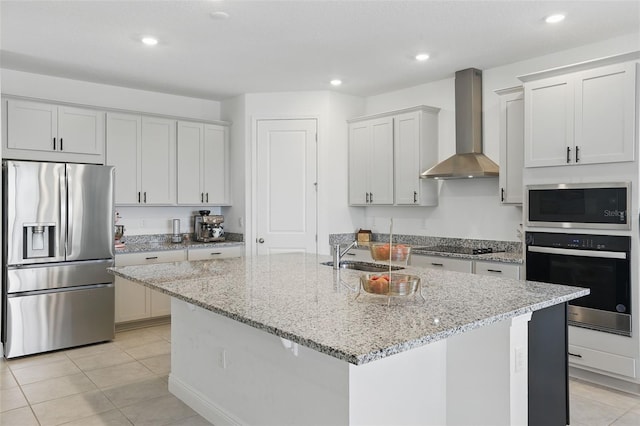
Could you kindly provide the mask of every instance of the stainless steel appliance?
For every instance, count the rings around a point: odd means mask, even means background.
[[[113,265],[114,247],[113,201],[114,185],[114,168],[96,165],[3,161],[2,166],[3,187],[2,336],[5,357],[9,358],[109,340],[114,338],[114,289],[113,278],[105,269]]]
[[[526,187],[528,204],[526,225],[532,227],[546,227],[629,230],[631,226],[628,211],[631,207],[630,200],[630,182],[616,183],[559,184],[551,185],[531,185]]]
[[[201,242],[210,242],[223,241],[225,240],[224,231],[222,225],[224,221],[224,216],[220,215],[210,215],[210,210],[201,210],[198,215],[194,216],[194,226],[195,240]]]
[[[569,302],[568,316],[569,324],[627,336],[631,336],[631,286],[630,282],[631,260],[630,255],[631,245],[630,236],[620,236],[556,233],[526,232],[526,279],[530,280],[590,288],[590,295]]]

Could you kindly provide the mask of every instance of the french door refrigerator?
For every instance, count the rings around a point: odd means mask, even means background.
[[[109,166],[15,161],[3,161],[2,166],[3,189],[2,338],[5,358],[10,358],[109,340],[114,338],[114,314],[115,296],[113,278],[105,269],[113,265],[114,251],[114,168]]]

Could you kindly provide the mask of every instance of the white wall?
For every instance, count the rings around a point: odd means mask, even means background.
[[[389,217],[394,216],[394,232],[424,235],[517,241],[516,230],[522,221],[522,208],[500,205],[497,179],[488,178],[475,180],[453,180],[440,182],[440,199],[438,207],[423,207],[365,208],[365,224],[355,223],[356,227],[370,227],[375,232],[388,232]],[[517,76],[542,70],[636,50],[640,50],[640,33],[604,41],[570,50],[490,69],[483,70],[483,115],[484,153],[499,164],[499,97],[493,92],[498,89],[516,86],[521,84]],[[455,152],[454,77],[447,79],[366,98],[366,115],[404,108],[422,104],[441,108],[439,119],[439,159],[445,159]]]
[[[201,120],[220,120],[220,102],[114,86],[3,69],[0,72],[0,85],[3,94],[15,95],[106,108],[119,109],[144,113],[159,114]],[[189,207],[146,207],[120,207],[116,209],[123,216],[119,223],[125,225],[125,235],[168,233],[172,231],[171,219],[176,218],[181,219],[182,232],[189,232],[193,227],[191,215],[197,214],[197,209]],[[212,208],[212,213],[220,213],[220,208]]]

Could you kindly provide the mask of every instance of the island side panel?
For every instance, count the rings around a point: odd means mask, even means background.
[[[231,424],[256,425],[262,424],[295,425],[318,424],[347,425],[349,421],[348,372],[348,363],[299,345],[284,341],[276,336],[179,300],[172,297],[172,353],[169,390],[209,421],[217,425]]]
[[[450,337],[447,341],[447,426],[463,425],[526,425],[528,421],[528,323],[531,317],[531,312],[516,317]]]

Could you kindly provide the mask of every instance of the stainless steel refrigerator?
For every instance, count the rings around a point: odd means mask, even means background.
[[[115,298],[113,278],[105,269],[113,265],[114,249],[114,167],[78,164],[6,161],[2,164],[3,193],[2,332],[5,357],[10,358],[114,339]]]

